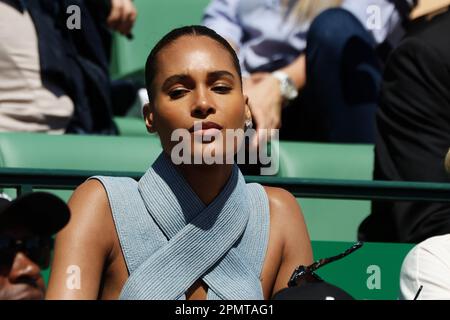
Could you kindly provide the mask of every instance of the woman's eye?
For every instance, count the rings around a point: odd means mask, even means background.
[[[213,87],[213,91],[218,92],[216,93],[224,94],[229,92],[233,89],[231,87],[222,85],[218,85]]]
[[[181,89],[175,89],[170,91],[168,94],[171,99],[177,99],[183,97],[188,91],[189,90],[179,88]]]

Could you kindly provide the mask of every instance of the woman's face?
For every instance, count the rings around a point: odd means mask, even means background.
[[[199,138],[199,133],[206,135],[221,133],[225,135],[225,129],[243,129],[245,121],[249,116],[249,110],[242,90],[240,78],[229,53],[221,44],[205,36],[183,36],[161,50],[157,56],[157,70],[152,87],[152,100],[145,111],[147,128],[151,131],[159,134],[164,151],[169,154],[178,141],[171,141],[172,132],[177,129],[183,129],[188,130],[192,141],[194,141],[194,134],[192,130],[194,123],[203,130],[195,132],[195,137]],[[209,148],[218,141],[202,142],[203,148]]]

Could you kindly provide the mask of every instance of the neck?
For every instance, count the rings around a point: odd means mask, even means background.
[[[181,165],[177,166],[181,173],[193,190],[205,205],[210,204],[219,194],[231,176],[233,165],[225,164],[219,165]]]

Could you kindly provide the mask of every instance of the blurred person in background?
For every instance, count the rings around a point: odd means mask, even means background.
[[[450,139],[450,41],[448,35],[450,24],[450,0],[419,1],[419,5],[413,13],[414,20],[407,26],[407,35],[390,57],[385,70],[379,109],[377,115],[377,132],[375,152],[374,180],[409,181],[450,183],[450,176],[445,172],[444,160],[449,149]],[[450,233],[450,203],[373,201],[371,215],[364,220],[359,229],[359,240],[383,242],[403,242],[418,243],[432,237]]]
[[[403,262],[400,277],[400,300],[450,300],[450,234],[444,235],[433,237],[422,242],[413,248],[408,254]]]
[[[400,277],[400,299],[405,300],[450,300],[450,233],[443,235],[432,237],[422,242],[413,248],[408,254],[403,262]],[[450,176],[450,149],[445,157],[445,167],[447,172]]]
[[[381,78],[380,57],[384,57],[395,40],[395,36],[401,31],[401,24],[407,17],[414,4],[414,0],[342,0],[212,0],[205,12],[203,23],[218,32],[230,42],[238,53],[245,77],[244,88],[250,99],[257,128],[281,128],[280,137],[284,139],[337,142],[374,142],[376,104]]]
[[[52,235],[64,227],[69,220],[70,214],[68,207],[64,202],[55,196],[47,193],[39,192],[22,196],[12,201],[0,195],[0,300],[44,299],[45,285],[41,272],[49,266],[51,252],[53,245]]]
[[[104,0],[100,1],[78,0],[36,0],[32,1],[0,0],[0,131],[22,131],[60,133],[80,133],[113,134],[118,133],[112,120],[114,109],[114,105],[111,97],[115,89],[122,90],[122,94],[114,94],[121,97],[130,90],[125,83],[112,84],[109,75],[109,60],[111,41],[111,29],[128,36],[136,18],[136,11],[131,0]],[[70,7],[80,9],[71,12]],[[80,25],[72,22],[78,20]],[[119,99],[119,104],[125,99]]]

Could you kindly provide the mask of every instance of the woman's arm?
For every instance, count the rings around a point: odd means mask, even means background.
[[[272,291],[272,295],[286,287],[291,276],[295,269],[300,265],[310,265],[313,261],[313,256],[311,247],[311,243],[302,212],[295,197],[284,189],[267,187],[265,188],[269,198],[271,219],[271,234],[273,240],[280,239],[279,254],[281,258]]]
[[[270,129],[276,129],[281,127],[281,115],[284,102],[281,93],[279,80],[274,77],[271,73],[257,73],[248,78],[244,82],[244,93],[247,95],[252,106],[252,114],[257,125],[257,128]],[[298,90],[302,89],[306,83],[306,74],[305,55],[301,54],[297,59],[287,66],[279,70],[287,74],[293,81]]]
[[[137,17],[137,11],[132,1],[130,0],[111,0],[111,11],[107,19],[107,22],[110,28],[119,32],[124,35],[128,35],[130,34]]]
[[[57,235],[54,256],[51,269],[51,274],[46,299],[97,299],[99,294],[99,288],[105,264],[113,246],[113,236],[115,231],[105,190],[98,180],[89,180],[77,188],[68,203],[71,213],[71,218],[67,226]]]
[[[305,86],[306,82],[306,57],[304,53],[302,53],[299,57],[290,64],[287,66],[279,70],[280,71],[284,72],[291,78],[298,90],[300,90]]]
[[[369,33],[371,33],[377,44],[383,43],[402,23],[403,18],[408,16],[414,5],[414,0],[398,0],[394,1],[390,0],[344,0],[341,7],[352,13],[361,23]]]

